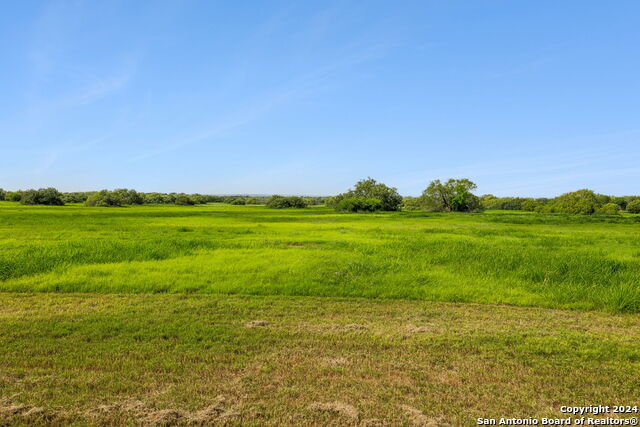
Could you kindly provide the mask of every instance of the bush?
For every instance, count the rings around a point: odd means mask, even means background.
[[[337,211],[348,212],[373,212],[382,210],[383,204],[381,200],[376,198],[352,197],[341,199],[336,208]]]
[[[533,212],[540,206],[540,203],[532,199],[526,199],[522,204],[522,210],[526,211]]]
[[[42,189],[34,190],[29,190],[23,193],[20,199],[20,203],[27,205],[52,205],[59,206],[64,205],[62,194],[54,188],[46,188]]]
[[[619,205],[615,203],[606,203],[608,204],[604,204],[601,208],[599,208],[597,212],[600,214],[609,215],[613,215],[618,214],[620,210],[621,210]]]
[[[240,197],[239,197],[230,201],[229,203],[233,205],[245,205],[246,203],[245,199]]]
[[[88,194],[83,192],[74,192],[72,193],[63,193],[63,201],[66,203],[81,203],[85,202],[88,197]]]
[[[600,202],[604,199],[592,191],[587,189],[583,189],[577,191],[563,194],[554,199],[550,204],[537,209],[538,212],[544,212],[578,214],[591,214],[596,213],[603,204]]]
[[[415,211],[420,210],[422,209],[422,205],[421,200],[419,197],[404,197],[403,200],[402,209],[408,211]]]
[[[122,201],[114,195],[114,193],[108,190],[101,190],[101,191],[94,193],[89,196],[85,202],[86,206],[97,207],[105,207],[120,206],[122,205]]]
[[[192,205],[195,205],[196,203],[192,198],[185,194],[180,194],[175,197],[175,201],[173,202],[177,205],[186,206]]]
[[[281,209],[286,208],[307,208],[307,202],[301,197],[294,196],[288,197],[274,195],[266,202],[266,207],[271,208]]]
[[[329,199],[327,204],[337,210],[341,201],[348,198],[358,198],[365,199],[374,198],[380,200],[382,205],[381,210],[388,211],[396,211],[400,209],[404,200],[398,193],[396,188],[389,187],[382,183],[378,183],[375,179],[367,178],[356,183],[353,189]]]
[[[640,199],[636,199],[628,203],[626,207],[626,211],[630,213],[639,214],[640,214]]]
[[[20,191],[16,192],[8,192],[5,197],[6,200],[8,201],[12,201],[17,202],[21,201],[22,196],[22,192]]]

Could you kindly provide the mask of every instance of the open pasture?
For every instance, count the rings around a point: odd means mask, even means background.
[[[27,207],[12,203],[0,205],[0,424],[52,425],[475,425],[476,417],[562,417],[559,406],[581,404],[636,405],[640,398],[640,319],[640,245],[638,216],[571,216],[502,212],[475,214],[431,214],[423,213],[337,214],[325,207],[285,210],[215,204],[194,207],[148,206],[118,208],[60,207]]]
[[[406,212],[370,214],[338,214],[322,206],[297,210],[277,210],[256,206],[233,206],[218,204],[194,207],[150,206],[115,208],[90,208],[82,206],[48,207],[27,207],[4,202],[0,208],[0,291],[24,292],[183,293],[278,295],[420,299],[436,301],[488,303],[633,312],[640,311],[640,216],[592,216],[537,214],[501,211],[478,214],[437,214]]]

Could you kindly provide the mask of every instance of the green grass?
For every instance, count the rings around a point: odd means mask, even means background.
[[[640,320],[637,315],[468,304],[430,303],[415,301],[299,297],[195,295],[18,294],[0,294],[0,424],[127,425],[173,422],[180,424],[208,423],[242,425],[474,425],[476,417],[561,417],[560,405],[637,405],[640,398]],[[251,327],[254,320],[262,320],[262,327]]]
[[[272,210],[257,206],[150,206],[111,208],[21,206],[15,203],[0,203],[0,425],[441,425],[474,425],[477,417],[562,417],[560,405],[637,405],[640,398],[640,247],[638,215],[600,216],[543,215],[519,212],[488,212],[481,214],[428,214],[424,213],[338,214],[322,206],[299,210]]]
[[[408,212],[375,214],[337,214],[322,206],[299,210],[272,210],[257,206],[232,206],[217,204],[196,207],[150,206],[117,208],[59,207],[28,207],[6,202],[0,204],[0,291],[21,292],[186,293],[392,298],[606,310],[613,312],[640,312],[640,216],[579,216],[490,211],[482,214],[432,214]]]

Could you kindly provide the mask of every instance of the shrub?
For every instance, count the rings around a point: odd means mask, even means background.
[[[277,195],[273,195],[266,203],[266,207],[271,208],[281,209],[286,208],[307,208],[307,202],[301,197],[296,196],[286,197]]]
[[[640,199],[636,199],[628,203],[626,207],[626,211],[630,213],[639,214],[640,212]]]
[[[606,204],[605,204],[596,211],[600,214],[611,215],[613,215],[618,214],[620,210],[621,210],[619,205],[615,203],[608,203]]]
[[[373,212],[382,210],[383,204],[381,200],[376,198],[352,197],[341,199],[336,208],[337,211],[348,212]]]
[[[353,198],[374,198],[380,200],[382,205],[381,210],[388,211],[396,211],[400,209],[402,205],[403,199],[398,193],[396,188],[389,187],[382,183],[378,183],[375,179],[367,178],[356,183],[353,189],[329,199],[327,204],[337,210],[342,199]]]
[[[20,191],[16,192],[8,192],[5,197],[6,200],[8,201],[12,201],[17,202],[21,201],[22,196],[22,192]]]
[[[532,199],[526,199],[522,204],[522,210],[526,211],[533,212],[540,206],[540,203]]]
[[[23,193],[20,199],[20,203],[27,205],[52,205],[59,206],[64,205],[62,195],[59,191],[54,188],[43,188],[36,190],[29,190]]]
[[[72,193],[63,193],[63,201],[66,203],[81,203],[85,202],[88,197],[88,194],[83,192],[74,192]]]
[[[112,191],[106,190],[101,190],[101,191],[94,193],[89,196],[85,202],[86,206],[99,207],[122,206],[122,201],[114,195]]]
[[[185,194],[180,194],[175,197],[174,203],[177,205],[186,206],[192,205],[195,205],[196,203],[192,198]]]
[[[421,200],[419,197],[404,197],[403,200],[402,209],[408,211],[415,211],[420,210],[422,209],[422,205]]]
[[[538,210],[544,212],[564,213],[575,214],[594,214],[602,205],[601,200],[604,200],[591,190],[585,189],[577,191],[563,194],[554,199],[551,203]]]
[[[229,202],[230,204],[235,205],[245,205],[246,203],[245,199],[241,197],[237,197]]]

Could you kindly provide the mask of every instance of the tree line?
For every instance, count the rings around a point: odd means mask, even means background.
[[[325,204],[340,212],[415,211],[440,212],[481,212],[486,209],[495,210],[518,210],[545,213],[600,214],[612,215],[624,211],[631,213],[640,213],[640,196],[628,196],[618,197],[598,194],[588,188],[566,193],[554,198],[497,197],[490,194],[478,196],[472,192],[477,188],[475,183],[465,178],[432,181],[418,197],[402,197],[395,187],[390,187],[370,177],[357,182],[352,189],[332,197],[268,196],[249,196],[237,195],[227,196],[179,193],[144,193],[129,189],[103,190],[96,192],[77,192],[63,193],[54,188],[9,192],[0,189],[0,200],[16,201],[28,205],[51,205],[58,206],[70,203],[83,203],[88,206],[118,206],[152,204],[196,205],[210,203],[226,203],[236,205],[265,205],[270,208],[278,209],[289,208],[304,208],[308,206]]]

